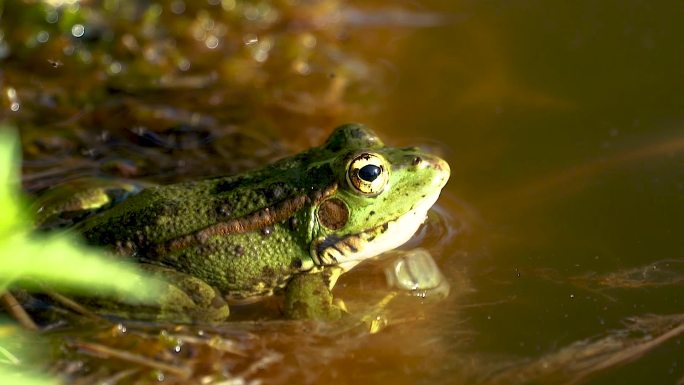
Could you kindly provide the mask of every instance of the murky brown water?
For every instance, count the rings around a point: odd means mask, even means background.
[[[262,2],[241,16],[225,16],[221,7],[169,1],[155,26],[194,21],[197,37],[176,33],[176,43],[154,52],[160,36],[123,18],[116,31],[133,35],[137,46],[119,35],[92,49],[90,62],[62,54],[65,46],[90,47],[71,37],[47,49],[15,50],[0,68],[3,115],[20,124],[25,156],[25,185],[33,192],[63,180],[85,175],[114,175],[162,182],[243,170],[319,142],[335,124],[350,120],[367,122],[392,144],[426,146],[445,156],[453,174],[423,239],[452,285],[451,295],[441,302],[402,297],[389,311],[390,326],[371,336],[362,328],[288,322],[233,324],[202,331],[235,338],[242,356],[191,347],[189,355],[168,358],[180,366],[199,355],[210,361],[194,368],[207,376],[229,373],[273,383],[489,383],[684,384],[684,307],[681,301],[684,276],[684,115],[681,36],[684,7],[677,2],[572,2],[524,1],[395,3],[381,1],[352,5],[323,1],[300,6],[277,2],[278,22],[270,20]],[[381,261],[364,265],[341,279],[335,294],[361,309],[382,298]],[[41,29],[6,16],[19,2],[7,2],[3,23],[6,42],[37,40]],[[207,18],[231,26],[215,50]],[[252,37],[268,36],[273,47],[262,65]],[[129,326],[128,339],[150,326],[155,334],[163,325]],[[21,108],[14,113],[8,87],[16,88]],[[38,25],[47,17],[14,10]],[[345,18],[327,18],[338,6]],[[176,332],[194,336],[199,331],[193,327]],[[251,12],[266,20],[246,21]],[[153,59],[141,62],[135,56],[147,54]],[[172,17],[172,4],[183,11]],[[103,37],[111,26],[103,22]],[[181,70],[188,60],[193,70]]]

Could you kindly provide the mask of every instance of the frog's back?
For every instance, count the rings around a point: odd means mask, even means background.
[[[150,187],[112,208],[87,219],[77,227],[90,243],[123,247],[132,247],[136,250],[147,249],[152,245],[158,246],[164,243],[220,223],[237,223],[241,225],[250,220],[254,222],[254,216],[282,206],[293,208],[293,203],[300,208],[302,199],[307,200],[326,188],[327,177],[314,183],[306,175],[307,170],[299,171],[295,168],[277,173],[276,164],[265,170],[231,177],[215,178],[197,182],[187,182],[171,185]],[[258,223],[252,223],[251,229],[256,230]],[[239,225],[238,232],[246,232]]]

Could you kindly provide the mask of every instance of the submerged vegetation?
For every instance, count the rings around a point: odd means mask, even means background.
[[[134,273],[135,268],[106,258],[98,251],[81,246],[73,237],[65,234],[43,235],[33,233],[33,223],[20,192],[18,146],[13,127],[0,125],[0,210],[3,214],[0,220],[0,297],[6,311],[14,316],[26,329],[37,330],[36,326],[10,293],[11,289],[48,287],[52,289],[69,289],[83,294],[95,291],[120,293],[136,301],[144,301],[157,295],[158,288],[153,281],[141,281],[139,273]],[[53,381],[30,375],[20,378],[11,369],[19,369],[25,362],[16,356],[21,356],[28,338],[6,321],[0,329],[0,351],[4,356],[5,366],[0,368],[0,383],[49,384]]]

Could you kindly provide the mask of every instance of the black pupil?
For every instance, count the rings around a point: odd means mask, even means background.
[[[381,171],[382,171],[380,167],[373,165],[365,165],[359,170],[358,175],[361,179],[368,182],[372,182],[380,175]]]

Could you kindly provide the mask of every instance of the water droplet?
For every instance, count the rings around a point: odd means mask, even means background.
[[[122,334],[127,332],[127,328],[124,324],[118,323],[116,327],[118,332],[122,333]]]
[[[121,63],[117,62],[114,62],[110,64],[108,68],[110,74],[118,74],[121,72],[122,68],[122,67]]]
[[[262,62],[266,61],[266,60],[268,57],[268,51],[266,50],[260,49],[255,52],[253,56],[256,61],[261,63]]]
[[[171,12],[178,15],[182,14],[186,10],[186,6],[184,1],[180,0],[174,0],[170,5]]]
[[[73,36],[79,38],[83,36],[85,32],[85,27],[81,24],[74,24],[76,25],[72,26],[71,32]]]
[[[36,39],[37,41],[41,43],[46,43],[49,39],[50,36],[48,32],[46,31],[41,31],[37,34]]]
[[[317,41],[316,37],[312,34],[306,34],[302,36],[301,41],[302,45],[307,48],[311,49],[315,47],[317,43]]]
[[[293,67],[296,72],[302,75],[306,75],[310,73],[311,69],[310,70],[310,66],[307,61],[302,60],[298,60],[293,63]]]
[[[190,61],[184,58],[183,58],[179,60],[177,64],[178,68],[182,71],[186,71],[189,70],[191,65]]]
[[[211,35],[207,37],[205,41],[205,45],[210,49],[214,49],[218,47],[220,41],[219,40],[216,36],[212,35]]]
[[[58,22],[59,18],[59,14],[56,10],[52,9],[48,11],[47,10],[46,16],[45,18],[47,22],[53,24]]]
[[[58,68],[64,65],[60,60],[48,59],[48,64],[49,62],[52,67],[53,68]]]
[[[243,37],[243,41],[245,45],[252,45],[258,43],[258,41],[259,41],[257,36],[253,34],[248,34]]]
[[[20,109],[21,105],[15,88],[11,87],[6,87],[5,92],[7,99],[10,103],[10,110],[14,112],[16,112]]]
[[[244,11],[244,16],[247,20],[251,21],[255,21],[260,16],[259,9],[254,6],[250,6],[252,7],[247,7]]]
[[[235,9],[236,5],[236,4],[235,0],[221,0],[221,5],[225,12],[226,11],[231,11]]]

